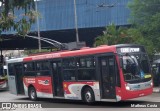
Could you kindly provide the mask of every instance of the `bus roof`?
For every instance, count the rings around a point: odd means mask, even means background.
[[[113,46],[109,46],[105,45],[106,46],[99,46],[95,48],[83,48],[79,50],[66,51],[58,52],[54,52],[47,54],[40,55],[30,56],[24,58],[24,61],[41,60],[44,59],[57,58],[66,57],[70,57],[84,55],[89,55],[98,53],[111,52],[116,53],[116,47],[112,45]]]
[[[21,58],[11,59],[6,62],[8,63],[23,62],[31,61],[35,60],[39,60],[48,59],[54,58],[69,57],[77,56],[86,55],[90,55],[99,53],[110,52],[115,53],[117,52],[116,48],[123,47],[139,46],[140,46],[142,45],[130,44],[120,44],[118,45],[113,45],[109,46],[107,45],[103,45],[93,48],[82,48],[79,50],[65,51],[53,52],[42,54],[42,53],[38,55],[32,55],[27,57]]]
[[[13,58],[15,59],[10,59],[5,62],[10,63],[14,63],[19,62],[23,62],[23,59],[25,58]]]

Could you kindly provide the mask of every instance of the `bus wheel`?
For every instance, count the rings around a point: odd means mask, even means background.
[[[83,99],[86,103],[91,104],[95,102],[95,98],[93,90],[89,87],[86,87],[84,90],[83,95]]]
[[[29,90],[29,98],[34,101],[37,99],[37,95],[36,91],[34,87],[30,87]]]

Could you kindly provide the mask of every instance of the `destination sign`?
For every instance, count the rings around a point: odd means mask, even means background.
[[[127,53],[136,52],[140,52],[140,48],[120,48],[121,53]]]

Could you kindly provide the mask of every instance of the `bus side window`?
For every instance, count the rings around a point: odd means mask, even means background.
[[[84,57],[78,58],[78,63],[77,63],[79,67],[78,68],[78,80],[95,80],[95,60],[93,56],[89,57]]]
[[[63,59],[63,70],[64,80],[67,81],[75,81],[76,79],[76,63],[75,58],[65,58],[67,59]]]
[[[45,76],[49,76],[50,74],[49,66],[49,62],[47,61],[39,61],[41,62],[37,62],[36,65],[36,72],[37,70],[40,74],[38,75]]]
[[[27,71],[27,64],[25,62],[24,67],[24,71]]]
[[[35,71],[35,67],[33,62],[27,62],[29,63],[24,63],[23,65],[24,71],[24,75],[29,76],[35,76],[35,72],[33,71]]]
[[[34,63],[30,62],[29,63],[25,63],[24,66],[24,70],[27,71],[34,71]]]
[[[54,71],[56,71],[57,67],[57,64],[55,63],[52,64],[53,70]]]
[[[36,69],[38,72],[41,68],[40,67],[40,63],[36,63]]]

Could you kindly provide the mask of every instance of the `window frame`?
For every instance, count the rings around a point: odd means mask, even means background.
[[[77,81],[96,81],[97,80],[96,69],[97,71],[96,64],[96,56],[94,55],[87,55],[83,56],[78,56],[77,58],[77,63],[78,63],[79,65],[78,67],[77,65]],[[79,70],[83,70],[87,70],[88,73],[90,69],[91,70],[95,70],[93,71],[94,73],[94,79],[89,79],[91,80],[87,79],[88,80],[79,79],[78,75],[79,77]],[[91,67],[87,67],[87,63],[87,58],[92,58],[93,62],[93,66]],[[85,59],[85,65],[86,67],[80,67],[80,64],[80,63],[79,64],[78,61],[79,63],[80,62],[80,59]],[[90,73],[89,74],[90,76]],[[79,59],[79,60],[78,60],[78,59]],[[85,72],[85,71],[84,71],[84,72]]]
[[[66,58],[62,58],[62,67],[61,65],[62,71],[63,81],[67,82],[71,82],[69,81],[73,82],[77,81],[77,62],[76,57],[64,57]],[[70,68],[66,67],[65,69],[64,65],[64,61],[67,59],[74,59],[75,65],[75,66]],[[70,80],[65,79],[65,75],[64,71],[74,71],[74,74],[73,72],[75,79],[74,80],[70,79]],[[72,76],[71,75],[71,77],[72,77]]]
[[[37,60],[39,61],[34,61],[35,68],[36,76],[44,76],[49,77],[47,76],[52,76],[52,75],[51,71],[52,73],[51,67],[50,60]],[[37,70],[37,63],[38,63],[42,64],[40,65],[42,68],[42,65],[44,62],[48,63],[48,71],[47,69],[45,70],[40,68],[40,70]],[[44,72],[48,72],[49,74],[46,75],[42,73]]]
[[[23,64],[23,69],[24,77],[33,77],[37,76],[35,68],[35,64],[34,61],[29,61],[31,62],[23,62],[22,66]],[[33,70],[27,71],[25,70],[25,66],[24,65],[29,63],[32,63]],[[27,73],[33,73],[31,74],[25,74]]]

